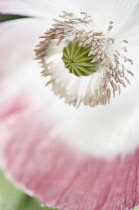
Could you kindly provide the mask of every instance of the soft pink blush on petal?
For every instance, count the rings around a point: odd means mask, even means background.
[[[19,100],[15,100],[16,108],[12,114],[8,117],[3,117],[1,124],[1,128],[5,132],[1,132],[0,160],[3,167],[7,172],[7,174],[27,192],[36,197],[40,200],[42,204],[58,208],[62,210],[106,210],[110,209],[119,210],[125,210],[134,208],[139,202],[139,188],[138,175],[139,171],[138,167],[139,159],[139,148],[131,154],[129,154],[124,157],[118,156],[112,160],[107,160],[96,158],[92,156],[86,156],[71,148],[69,148],[59,139],[52,139],[50,136],[50,132],[53,127],[53,122],[48,113],[46,116],[46,124],[41,120],[42,110],[40,109],[34,109],[27,106],[18,113],[18,107],[21,107]],[[49,106],[45,108],[49,111]]]
[[[2,121],[16,113],[20,113],[21,112],[27,108],[27,109],[29,108],[30,100],[26,98],[26,91],[23,91],[25,92],[19,95],[12,96],[11,99],[9,96],[8,100],[6,97],[2,102],[1,100],[0,106],[3,108],[1,109],[0,110],[0,120]],[[1,91],[1,95],[4,94],[5,89],[4,91]]]

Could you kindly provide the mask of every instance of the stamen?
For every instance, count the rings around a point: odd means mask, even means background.
[[[109,22],[108,31],[111,31],[113,28],[113,21],[111,21]]]
[[[61,98],[65,98],[65,103],[71,104],[77,108],[82,104],[92,107],[99,105],[105,105],[110,103],[111,98],[116,96],[116,91],[119,95],[121,92],[121,86],[126,87],[130,82],[127,76],[129,75],[133,76],[133,72],[125,68],[125,62],[133,65],[133,61],[124,54],[129,50],[123,45],[129,42],[126,40],[122,40],[120,49],[116,44],[116,40],[110,35],[113,28],[113,22],[110,20],[108,27],[108,33],[106,36],[103,32],[97,31],[94,23],[89,15],[84,12],[81,13],[82,17],[77,17],[72,13],[68,13],[64,11],[59,20],[55,19],[55,24],[46,32],[41,37],[43,40],[36,47],[36,57],[41,63],[43,68],[42,75],[49,78],[47,85],[51,85],[53,92]]]

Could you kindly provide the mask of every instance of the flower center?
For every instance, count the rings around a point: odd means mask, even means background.
[[[88,76],[96,72],[99,68],[100,60],[99,60],[95,62],[92,60],[97,56],[95,55],[90,55],[89,57],[89,53],[91,49],[91,45],[89,44],[83,47],[82,44],[80,47],[79,44],[81,43],[80,40],[79,40],[72,42],[72,41],[68,43],[66,47],[64,47],[63,51],[63,55],[62,59],[64,62],[65,66],[69,71],[69,72],[74,74],[75,76],[79,77],[84,76]]]
[[[113,21],[109,22],[107,34],[105,34],[97,29],[91,17],[86,13],[82,12],[79,18],[72,13],[63,12],[64,14],[60,16],[60,20],[54,19],[55,23],[42,37],[44,40],[40,42],[36,49],[36,59],[40,60],[43,68],[42,74],[44,77],[48,77],[47,85],[51,85],[53,92],[61,98],[65,98],[65,103],[71,104],[77,108],[81,104],[93,107],[99,105],[104,105],[109,104],[112,97],[115,97],[116,93],[121,94],[121,87],[126,87],[130,82],[127,75],[133,76],[132,72],[129,68],[134,62],[126,56],[127,49],[125,45],[129,42],[126,40],[117,41],[112,37],[111,32],[113,28]]]

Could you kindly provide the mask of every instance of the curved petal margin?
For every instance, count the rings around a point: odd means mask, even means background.
[[[100,159],[90,156],[86,156],[73,149],[69,148],[60,141],[51,137],[50,132],[52,129],[52,120],[48,114],[46,117],[46,124],[41,120],[42,110],[32,109],[26,107],[18,112],[16,110],[8,117],[3,117],[0,127],[2,129],[1,136],[0,156],[1,164],[9,176],[28,193],[38,198],[42,204],[58,208],[62,210],[109,210],[107,209],[122,210],[133,209],[139,202],[139,171],[138,167],[139,161],[139,148],[131,154],[129,154],[124,157],[118,156],[112,160]],[[18,107],[18,99],[16,102],[16,107]]]
[[[59,15],[61,11],[67,9],[65,10],[70,9],[70,11],[73,11],[76,6],[78,9],[78,5],[75,5],[76,1],[70,0],[64,2],[63,0],[53,0],[49,1],[45,0],[19,0],[0,0],[0,13],[7,14],[12,14],[25,15],[37,17],[49,18],[51,15],[51,19],[55,17],[54,16],[55,14]],[[73,4],[74,2],[74,6]]]

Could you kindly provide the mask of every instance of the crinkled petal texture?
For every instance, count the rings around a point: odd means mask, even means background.
[[[37,22],[30,20],[15,21],[0,25],[1,34],[2,38],[0,44],[3,54],[3,58],[0,62],[2,67],[0,73],[4,79],[1,84],[0,113],[0,164],[11,179],[28,193],[38,198],[43,204],[58,208],[62,210],[106,210],[110,209],[119,210],[130,210],[139,204],[139,190],[138,175],[139,151],[138,147],[139,141],[139,135],[138,131],[139,125],[138,116],[139,112],[138,87],[138,71],[135,70],[136,79],[132,80],[132,86],[124,90],[122,95],[113,100],[111,105],[106,107],[97,108],[90,110],[84,108],[77,111],[62,102],[58,102],[49,90],[44,86],[44,81],[40,78],[38,69],[36,63],[29,64],[29,60],[33,59],[33,51],[34,45],[38,42],[37,37],[43,33],[49,24],[46,18],[46,22]],[[94,13],[100,27],[104,25],[97,12],[99,10],[103,16],[110,14],[114,16],[103,20],[111,20],[116,16],[115,21],[122,16],[122,11],[129,16],[124,17],[123,26],[127,29],[126,21],[129,19],[135,20],[138,15],[138,1],[106,0],[107,5],[102,6],[103,1],[89,1],[89,4],[82,0],[80,6],[83,10],[88,11],[91,7],[90,14]],[[19,9],[22,8],[22,14],[41,16],[48,16],[53,10],[52,14],[57,10],[55,6],[57,1],[40,1],[34,0],[33,6],[29,0],[20,1],[10,0],[4,1],[0,0],[0,11],[4,13],[18,13]],[[131,34],[131,41],[139,40],[138,36],[133,34],[130,30],[125,30],[125,34]],[[138,21],[129,21],[135,32],[138,32]],[[136,60],[138,53],[138,47],[130,52],[132,56]],[[67,3],[72,4],[72,0]],[[59,7],[63,5],[58,4]]]
[[[119,156],[111,160],[107,160],[93,157],[92,155],[82,155],[57,139],[51,138],[51,132],[53,123],[49,111],[45,117],[46,123],[42,122],[41,110],[35,109],[31,105],[28,105],[16,98],[13,112],[7,117],[3,117],[3,120],[1,124],[1,140],[0,155],[1,163],[8,176],[12,177],[16,183],[20,183],[21,187],[28,193],[38,198],[42,204],[58,208],[62,210],[106,210],[111,209],[118,210],[131,209],[139,203],[139,171],[138,167],[139,159],[139,149],[123,157]],[[46,106],[47,112],[50,108]]]

